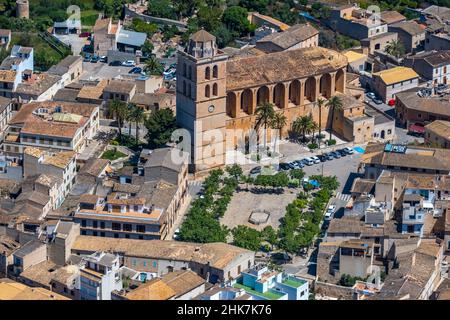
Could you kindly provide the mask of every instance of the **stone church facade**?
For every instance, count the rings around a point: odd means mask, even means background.
[[[316,102],[318,98],[327,99],[336,94],[345,94],[347,57],[335,51],[319,47],[304,48],[267,54],[230,58],[216,47],[215,37],[203,30],[192,35],[185,51],[179,51],[178,56],[177,85],[177,122],[191,134],[191,170],[196,172],[224,165],[226,152],[236,150],[245,145],[256,122],[255,108],[263,103],[268,102],[272,103],[276,112],[283,113],[287,119],[286,127],[280,132],[284,138],[288,135],[293,121],[300,116],[311,114],[315,122],[319,122],[319,114]],[[332,125],[328,113],[328,108],[322,107],[321,127],[325,129]],[[269,130],[266,139],[271,139]]]

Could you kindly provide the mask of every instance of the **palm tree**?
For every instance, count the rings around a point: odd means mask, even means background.
[[[134,105],[134,107],[131,111],[130,117],[130,121],[134,122],[135,123],[136,133],[136,137],[135,135],[136,141],[137,144],[139,141],[139,125],[145,121],[145,114],[142,108],[138,107]]]
[[[278,130],[278,133],[276,137],[275,136],[274,147],[274,152],[276,149],[278,135],[281,139],[281,131],[286,124],[287,122],[287,118],[284,114],[280,113],[275,113],[270,123],[271,130],[272,129]]]
[[[341,110],[343,106],[342,100],[338,96],[334,96],[330,98],[327,103],[326,106],[330,108],[331,112],[331,121],[330,136],[329,140],[333,139],[332,138],[332,133],[334,117],[335,110]]]
[[[113,99],[115,100],[110,101],[108,108],[109,108],[109,112],[118,123],[119,133],[119,138],[122,143],[122,129],[124,120],[127,118],[128,114],[129,111],[125,102],[119,100]]]
[[[255,128],[257,132],[258,132],[262,125],[264,128],[264,149],[266,149],[266,134],[268,125],[269,125],[273,118],[275,113],[274,109],[273,104],[272,104],[268,102],[264,102],[263,104],[257,107],[255,111],[256,117],[256,121]],[[259,140],[257,144],[258,146],[258,154],[259,152]]]
[[[131,103],[130,102],[127,106],[128,110],[126,121],[128,121],[129,128],[128,129],[128,134],[131,139],[131,135],[132,123],[134,120],[134,119],[133,115],[134,111],[137,107],[135,104]]]
[[[392,40],[387,44],[385,48],[385,52],[397,58],[398,58],[402,57],[405,53],[405,48],[403,44],[400,40]]]
[[[152,75],[160,75],[163,73],[164,69],[163,65],[159,62],[155,56],[151,56],[146,60],[144,70],[148,72]]]
[[[313,123],[311,115],[306,115],[308,116],[303,116],[299,117],[293,122],[292,129],[297,135],[302,135],[302,140],[306,142],[306,135],[312,128],[312,123]]]
[[[324,106],[325,102],[325,100],[321,98],[318,98],[316,102],[317,106],[319,109],[319,121],[318,125],[319,137],[319,141],[318,145],[320,149],[320,140],[321,132],[322,114],[322,107]]]

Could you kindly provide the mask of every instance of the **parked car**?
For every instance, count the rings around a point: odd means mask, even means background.
[[[322,163],[323,162],[324,162],[328,160],[326,154],[321,154],[323,155],[319,155],[318,157]]]
[[[376,98],[376,97],[375,93],[371,92],[369,92],[365,95],[369,98],[372,99]]]
[[[107,63],[108,59],[107,56],[100,56],[100,60],[98,61],[105,63]]]
[[[332,213],[327,211],[325,214],[324,219],[327,221],[331,220],[332,214]]]
[[[174,232],[173,236],[173,240],[174,238],[175,240],[179,238],[180,234],[180,230],[178,227]]]
[[[378,98],[374,98],[373,101],[375,104],[379,105],[383,103],[383,101],[382,100]]]
[[[315,156],[311,157],[311,158],[315,164],[317,164],[321,162],[322,161],[318,158],[320,157]]]
[[[325,153],[324,156],[327,160],[333,160],[334,158],[333,154],[331,152],[329,153]]]
[[[113,61],[109,63],[109,66],[121,66],[122,64],[122,62],[120,61],[115,60],[117,61]]]
[[[305,158],[304,161],[306,165],[310,166],[314,164],[314,160],[310,158]]]
[[[90,62],[91,60],[91,55],[90,54],[86,54],[83,60],[85,62]]]
[[[132,68],[129,72],[131,74],[137,74],[142,72],[142,68],[138,67],[136,67]]]
[[[279,166],[279,170],[287,171],[288,170],[295,169],[288,163],[280,163]]]
[[[300,168],[297,162],[293,161],[289,163],[287,164],[289,164],[291,168],[295,169],[299,169]]]
[[[90,62],[93,63],[97,63],[100,59],[101,58],[97,55],[95,55],[91,58]]]
[[[123,66],[128,67],[135,67],[135,62],[132,60],[127,60],[126,62],[125,60],[122,64]]]
[[[165,76],[171,75],[176,73],[176,69],[174,68],[170,68],[166,70],[163,72],[164,77]]]
[[[92,34],[89,32],[83,32],[79,34],[80,39],[81,38],[85,38],[90,36]]]
[[[304,160],[295,160],[294,162],[297,164],[298,168],[303,168],[305,165],[303,161]]]
[[[255,167],[250,170],[250,174],[260,174],[262,169],[261,166],[256,166],[258,167]]]
[[[336,209],[336,205],[329,205],[327,209],[327,213],[328,212],[334,213]]]
[[[343,150],[348,154],[353,154],[354,152],[354,150],[353,149],[349,147],[345,147]]]
[[[340,157],[345,157],[347,154],[344,149],[340,149],[335,151],[337,152],[342,156]]]
[[[333,157],[337,159],[341,158],[341,154],[335,151],[329,153],[333,156]]]

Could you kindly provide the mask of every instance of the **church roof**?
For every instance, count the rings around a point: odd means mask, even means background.
[[[343,68],[348,64],[347,59],[343,54],[329,49],[318,47],[311,47],[279,52],[258,56],[254,56],[232,59],[227,62],[227,91],[238,90],[244,88],[255,87],[268,84],[294,80],[308,77],[334,71]]]
[[[203,29],[202,29],[198,31],[191,36],[190,39],[196,42],[202,42],[215,41],[216,39],[216,37],[211,34]]]

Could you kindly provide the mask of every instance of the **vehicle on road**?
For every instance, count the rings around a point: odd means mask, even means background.
[[[91,58],[90,62],[93,63],[97,63],[100,59],[101,58],[97,55],[95,55]]]
[[[376,97],[375,93],[371,92],[368,92],[366,95],[367,97],[371,99],[375,99]]]
[[[164,74],[162,75],[167,76],[172,75],[176,73],[176,69],[174,68],[170,68],[168,69],[162,73]]]
[[[82,38],[86,38],[91,36],[91,33],[89,32],[83,32],[79,34],[79,37]]]
[[[305,158],[304,161],[305,164],[309,166],[312,166],[314,164],[314,160],[310,158]]]
[[[109,66],[121,66],[122,64],[122,62],[120,61],[115,60],[117,61],[113,61],[109,63]]]
[[[107,56],[100,56],[100,60],[98,61],[105,63],[109,62],[108,61],[108,60]]]
[[[294,169],[299,169],[301,168],[299,164],[300,163],[295,162],[297,161],[293,161],[288,164]]]
[[[137,74],[142,73],[142,68],[138,67],[136,67],[132,68],[129,72],[131,74]]]
[[[318,158],[319,158],[321,162],[326,162],[328,160],[325,154],[321,154],[323,155],[319,155]]]
[[[333,156],[333,157],[337,159],[341,158],[341,154],[335,151],[329,153]]]
[[[289,163],[280,163],[279,166],[279,170],[285,171],[289,170],[294,169]]]
[[[297,164],[298,168],[303,168],[305,165],[303,161],[304,160],[295,160],[294,162]]]
[[[180,229],[178,228],[174,231],[173,238],[175,240],[179,239],[180,233]]]
[[[320,157],[314,156],[310,158],[313,160],[314,164],[317,164],[321,162],[322,161],[318,158]]]
[[[125,61],[121,64],[124,66],[129,67],[133,67],[135,66],[135,62],[132,60],[128,60],[126,61]]]
[[[250,174],[260,174],[262,169],[261,166],[256,166],[258,167],[255,167],[250,170]]]
[[[337,152],[342,156],[340,157],[345,157],[347,154],[347,152],[343,149],[339,149],[335,151]]]
[[[378,98],[375,98],[374,97],[373,102],[378,105],[383,104],[383,101],[382,100]]]
[[[330,205],[327,209],[326,213],[325,214],[325,220],[331,220],[332,217],[336,210],[336,205]]]
[[[85,62],[90,62],[91,58],[91,55],[90,54],[86,54],[83,60]]]
[[[329,153],[325,153],[324,156],[328,161],[335,159],[334,158],[333,154],[331,152]]]
[[[354,150],[353,149],[349,147],[344,147],[346,148],[342,149],[343,150],[348,154],[353,154],[354,152]]]

